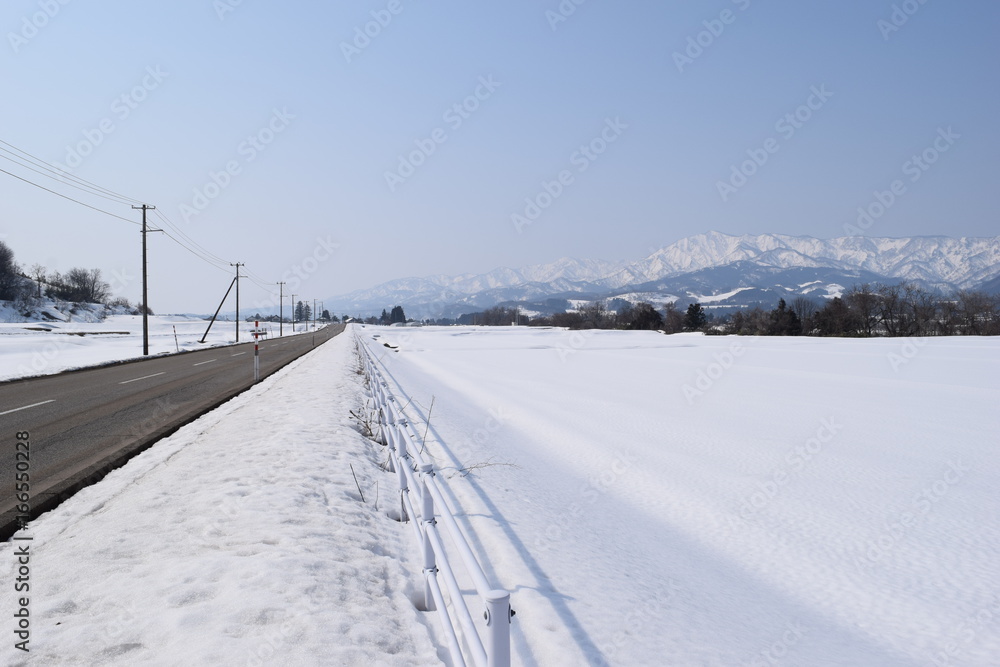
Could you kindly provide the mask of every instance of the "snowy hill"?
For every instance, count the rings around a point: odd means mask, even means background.
[[[973,288],[1000,275],[1000,238],[911,237],[899,238],[844,237],[826,240],[775,234],[735,236],[711,232],[683,239],[632,263],[562,258],[550,264],[530,266],[519,269],[499,268],[484,274],[444,275],[394,280],[375,287],[326,300],[336,311],[354,314],[377,312],[391,305],[403,305],[410,317],[449,317],[503,303],[523,303],[544,311],[543,300],[611,298],[636,291],[683,301],[705,300],[743,287],[755,290],[762,302],[771,305],[780,297],[814,293],[816,288],[804,291],[803,283],[823,283],[831,287],[824,292],[829,297],[858,282],[908,280],[938,292]],[[745,293],[742,301],[719,300],[718,306],[748,305]]]
[[[92,323],[103,322],[108,316],[129,314],[128,309],[121,307],[111,307],[103,304],[71,302],[47,298],[31,299],[29,303],[21,304],[10,301],[0,301],[0,323],[46,322],[63,322]]]

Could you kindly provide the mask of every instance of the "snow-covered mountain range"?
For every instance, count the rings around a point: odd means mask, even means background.
[[[514,269],[498,268],[487,273],[400,279],[326,300],[337,312],[363,315],[401,304],[410,317],[449,317],[503,303],[519,303],[539,313],[562,309],[567,301],[618,297],[630,300],[676,300],[681,304],[697,300],[722,308],[759,303],[770,306],[781,296],[800,295],[833,296],[854,283],[907,280],[936,291],[968,289],[995,283],[1000,273],[1000,237],[984,238],[913,237],[901,238],[844,237],[825,240],[776,234],[736,236],[713,232],[685,238],[632,263],[563,258],[551,263]]]

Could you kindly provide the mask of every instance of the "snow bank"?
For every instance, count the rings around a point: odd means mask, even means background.
[[[420,576],[405,559],[411,535],[373,506],[375,481],[393,478],[377,470],[372,444],[358,433],[348,414],[362,403],[362,379],[354,373],[352,337],[341,335],[157,445],[30,525],[30,581],[31,641],[28,655],[13,649],[14,544],[0,544],[3,585],[0,612],[8,624],[0,661],[6,665],[425,665],[440,662],[426,625],[408,598]],[[349,465],[353,465],[369,502],[361,503]],[[382,486],[383,509],[392,493]]]
[[[998,434],[1000,430],[1000,340],[968,338],[866,340],[714,337],[631,332],[455,327],[400,331],[363,328],[411,402],[408,409],[419,430],[433,400],[429,446],[447,476],[478,465],[465,484],[452,484],[474,545],[495,571],[486,573],[512,592],[514,659],[522,665],[929,665],[995,665],[1000,654],[1000,539]]]

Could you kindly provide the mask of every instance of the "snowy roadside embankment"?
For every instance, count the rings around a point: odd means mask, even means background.
[[[393,480],[377,469],[378,452],[358,431],[349,413],[363,403],[363,379],[357,374],[352,336],[341,335],[169,437],[34,522],[17,536],[30,535],[30,566],[30,591],[14,593],[17,566],[14,542],[0,544],[1,615],[8,620],[0,660],[4,665],[426,665],[440,662],[427,624],[408,598],[420,580],[419,566],[407,563],[410,537],[402,526],[374,509],[370,493],[376,480]],[[21,596],[30,599],[30,654],[15,649],[14,617]],[[368,502],[361,503],[349,464],[354,466]],[[393,494],[382,481],[382,505],[390,503]]]
[[[1000,430],[1000,338],[881,339],[745,338],[631,332],[459,327],[398,330],[368,327],[363,330],[410,402],[407,409],[419,433],[433,401],[427,447],[445,476],[473,467],[473,474],[453,486],[474,544],[517,610],[511,640],[517,665],[813,665],[911,667],[920,665],[993,666],[1000,654],[1000,531],[998,434]]]

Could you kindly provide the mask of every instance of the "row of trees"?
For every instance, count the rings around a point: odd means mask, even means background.
[[[263,315],[257,313],[246,318],[246,322],[271,322],[275,324],[282,321],[286,324],[291,324],[292,320],[287,314],[283,318],[278,315]],[[324,310],[316,320],[320,322],[339,322],[340,318],[335,315],[331,315],[329,310]],[[297,315],[295,318],[295,322],[312,320],[312,309],[310,309],[308,318],[299,319]],[[303,307],[303,315],[306,310]]]
[[[674,333],[688,328],[693,330],[704,324],[704,318],[692,325],[687,315],[678,310],[674,302],[668,302],[661,311],[648,302],[626,303],[617,310],[611,310],[602,302],[593,302],[573,311],[555,314],[550,317],[534,317],[527,323],[534,326],[559,326],[574,329],[662,330],[668,333]],[[697,309],[705,317],[699,305]]]
[[[616,311],[603,302],[593,302],[573,311],[529,319],[514,308],[500,306],[460,317],[457,323],[496,326],[508,325],[516,321],[533,326],[559,326],[574,329],[633,329],[659,330],[669,334],[684,331],[746,335],[884,336],[973,335],[1000,335],[1000,296],[972,291],[961,291],[952,295],[936,295],[912,283],[903,282],[896,284],[862,284],[851,287],[843,295],[820,303],[801,295],[789,303],[781,298],[774,309],[768,310],[759,306],[716,317],[698,303],[690,304],[683,313],[674,302],[668,302],[660,310],[647,302],[633,304],[619,300]]]
[[[774,310],[767,311],[758,307],[734,313],[722,327],[722,332],[745,335],[803,335],[868,337],[877,336],[982,335],[1000,335],[1000,297],[981,292],[963,291],[947,296],[935,295],[911,283],[904,282],[897,284],[865,284],[853,286],[840,297],[833,298],[821,306],[806,297],[798,297],[788,304],[782,299]]]
[[[345,323],[352,321],[373,325],[381,325],[386,326],[398,323],[404,323],[408,321],[402,306],[396,305],[389,311],[383,309],[380,316],[371,316],[364,318],[359,315],[352,317],[344,314],[343,320]],[[455,322],[448,322],[453,324]]]
[[[389,325],[399,323],[406,323],[406,317],[402,306],[397,305],[392,308],[390,312],[387,312],[384,308],[379,319],[379,323],[383,325]]]
[[[58,272],[49,273],[45,267],[38,264],[33,265],[27,273],[23,272],[14,259],[14,254],[10,247],[0,240],[0,300],[26,302],[33,298],[47,297],[72,302],[105,303],[111,298],[111,287],[102,277],[100,269],[71,268],[65,275]]]

